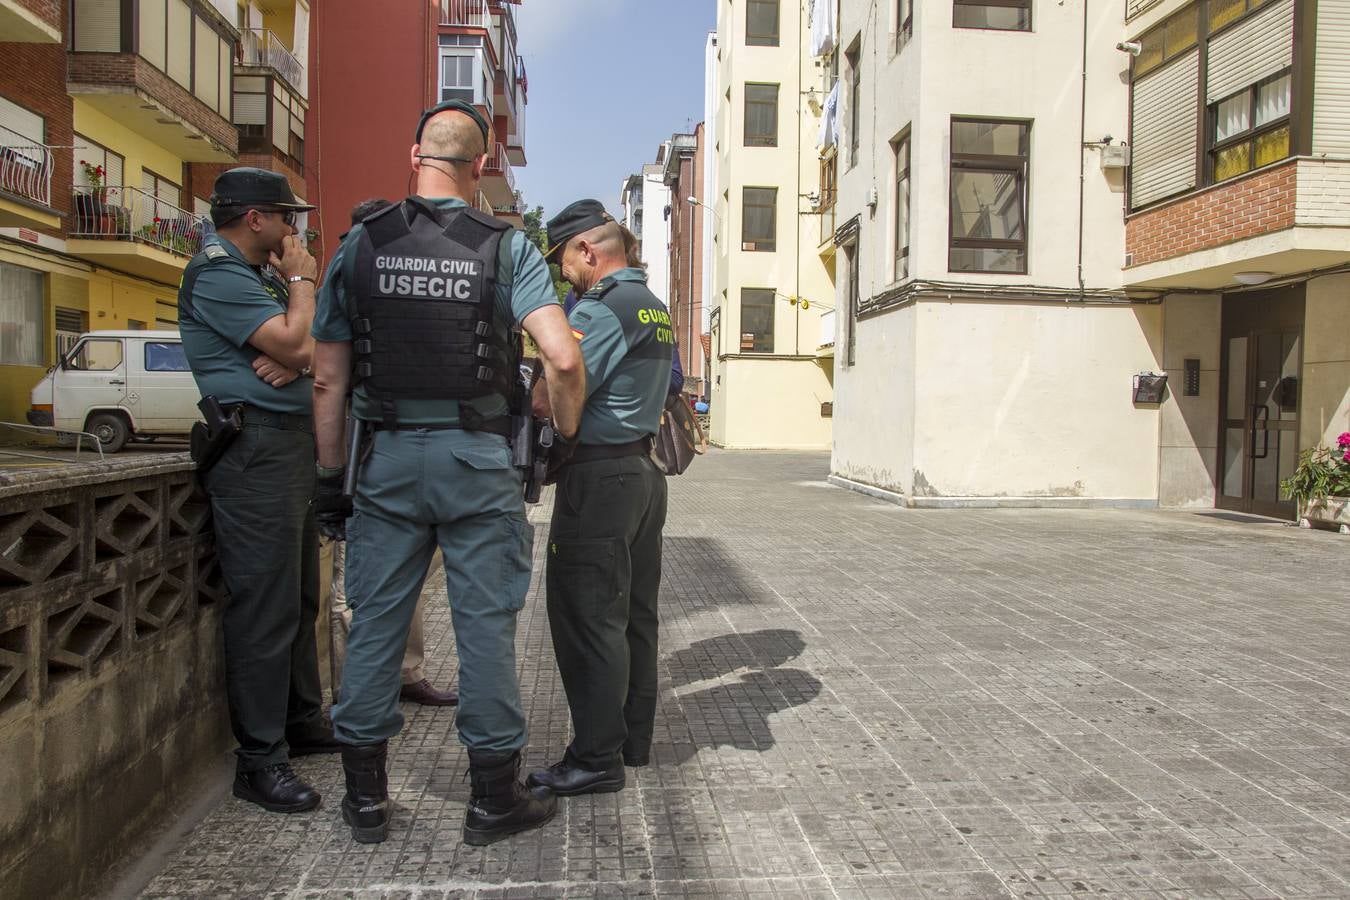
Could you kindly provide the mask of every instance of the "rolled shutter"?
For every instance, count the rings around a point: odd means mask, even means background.
[[[121,52],[121,4],[104,0],[76,0],[73,7],[73,24],[74,30],[73,49],[78,52]]]
[[[1313,154],[1350,155],[1350,0],[1319,0],[1316,36],[1316,64],[1314,97]]]
[[[1132,206],[1136,208],[1195,186],[1198,131],[1199,50],[1193,50],[1186,55],[1136,82],[1133,87],[1131,198]]]
[[[1222,99],[1292,65],[1293,0],[1283,0],[1252,16],[1209,42],[1207,70],[1207,104]]]
[[[0,96],[0,127],[23,139],[23,143],[36,145],[44,143],[45,133],[45,121],[43,117],[24,108]],[[0,133],[0,138],[7,147],[14,143],[12,135]]]

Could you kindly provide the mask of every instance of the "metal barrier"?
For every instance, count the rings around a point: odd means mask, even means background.
[[[440,0],[440,25],[477,27],[487,30],[491,27],[491,16],[487,0]]]
[[[53,456],[26,453],[0,447],[0,454],[28,458],[65,463],[78,462],[84,439],[89,438],[101,461],[105,459],[101,444],[97,436],[87,432],[70,431],[49,426],[39,426],[27,424],[7,422],[0,422],[0,426],[24,432],[53,436],[59,440],[64,436],[75,437],[75,459],[67,460]]]
[[[265,29],[246,29],[241,34],[241,65],[272,68],[302,98],[307,97],[307,81],[304,64],[298,60],[272,31]]]

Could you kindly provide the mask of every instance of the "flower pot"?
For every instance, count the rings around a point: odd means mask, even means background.
[[[1323,527],[1337,529],[1342,534],[1350,534],[1350,497],[1327,497],[1304,502],[1300,507],[1299,526],[1303,528]]]

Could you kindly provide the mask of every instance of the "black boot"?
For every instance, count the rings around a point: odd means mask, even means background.
[[[556,797],[546,790],[526,788],[518,779],[520,753],[483,753],[470,751],[471,798],[466,808],[463,832],[464,843],[476,846],[487,845],[516,833],[540,826],[552,818],[556,811]]]
[[[385,841],[389,832],[390,814],[385,766],[387,751],[387,741],[373,744],[360,745],[342,744],[341,757],[346,779],[346,794],[342,803],[342,818],[351,828],[353,839],[361,843],[376,843]]]

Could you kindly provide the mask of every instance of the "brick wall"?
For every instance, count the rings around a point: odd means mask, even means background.
[[[6,62],[0,68],[0,96],[45,118],[45,144],[66,149],[53,149],[53,169],[51,183],[51,206],[63,214],[69,213],[74,163],[70,146],[73,142],[73,103],[65,89],[66,67],[66,50],[58,44],[20,43],[0,43],[0,58]],[[23,4],[38,11],[45,6],[57,7],[56,3],[49,4],[35,1]],[[60,237],[61,232],[39,229],[53,236]],[[59,25],[60,10],[56,8],[54,24]]]
[[[130,54],[96,53],[72,53],[68,57],[68,78],[71,83],[103,84],[133,87],[165,105],[172,112],[188,122],[232,153],[238,149],[238,133],[233,125],[168,76],[140,57]]]
[[[1132,257],[1131,265],[1136,266],[1185,254],[1292,227],[1295,223],[1296,181],[1297,162],[1291,162],[1225,183],[1130,217],[1126,225],[1126,253]]]
[[[58,0],[18,0],[18,5],[34,14],[52,27],[60,29],[62,22],[62,9],[64,5]]]

